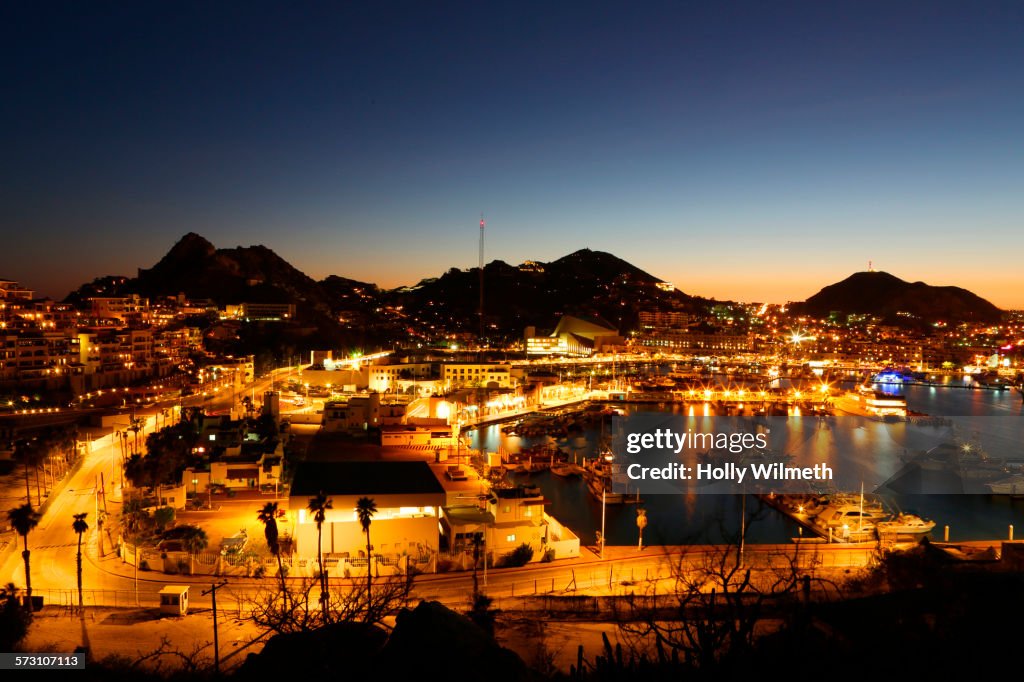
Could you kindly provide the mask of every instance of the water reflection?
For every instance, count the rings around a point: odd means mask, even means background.
[[[835,428],[832,421],[808,417],[791,420],[783,447],[801,467],[823,462],[832,465],[835,451],[856,453],[849,466],[869,491],[899,473],[904,456],[931,447],[950,434],[948,430],[931,433],[899,423],[868,422],[852,429]],[[741,503],[738,495],[705,495],[690,493],[676,496],[650,495],[644,501],[649,523],[644,532],[645,544],[675,544],[724,541],[739,527]],[[936,520],[935,536],[941,538],[941,529],[948,524],[952,540],[1004,538],[1009,524],[1024,525],[1024,500],[986,495],[917,494],[907,492],[889,494],[887,499],[893,507]],[[934,416],[1019,417],[1023,415],[1021,395],[1013,391],[981,390],[922,385],[888,385],[885,390],[905,395],[909,410]],[[580,478],[562,478],[541,472],[513,477],[513,482],[528,482],[539,486],[551,503],[547,510],[576,531],[584,544],[593,544],[600,526],[601,503],[591,497]],[[1020,435],[1024,421],[1015,419],[987,419],[983,427],[961,435],[991,451],[1024,454]],[[764,509],[756,498],[747,497],[747,514],[756,519],[748,524],[748,542],[786,542],[797,535],[796,526],[772,510]],[[633,545],[637,541],[636,512],[632,505],[608,506],[606,523],[608,544]],[[471,432],[473,447],[495,451],[502,446],[514,453],[545,440],[504,435],[497,424]],[[657,406],[624,405],[625,412],[654,411],[679,415],[697,422],[714,414],[710,403]],[[595,456],[601,439],[601,430],[592,427],[573,440],[560,443],[564,450],[577,458]]]

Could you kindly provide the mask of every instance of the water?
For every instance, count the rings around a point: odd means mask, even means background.
[[[976,419],[964,422],[973,425],[972,432],[963,435],[973,438],[992,451],[1013,452],[1024,458],[1019,433],[1024,422],[1021,395],[1015,391],[996,391],[914,385],[886,389],[905,393],[909,410],[936,416],[999,417],[1003,419]],[[742,495],[691,495],[647,495],[643,500],[649,522],[644,532],[644,544],[677,544],[736,541],[744,503]],[[1024,534],[1024,500],[981,494],[900,494],[888,494],[889,505],[937,521],[933,537],[941,540],[943,526],[950,525],[950,540],[1006,538],[1011,523]],[[539,486],[550,503],[546,510],[575,531],[584,544],[593,544],[601,525],[601,503],[590,496],[581,478],[564,479],[545,472],[517,476],[512,480]],[[899,470],[898,455],[906,439],[892,434],[902,426],[877,423],[873,430],[864,430],[862,452],[867,459],[868,489]],[[756,497],[746,496],[747,542],[782,543],[798,536],[798,526],[777,512],[764,507]],[[606,505],[606,533],[608,545],[634,545],[638,538],[635,505]],[[503,436],[497,424],[472,432],[473,447],[494,450],[502,443],[513,452],[536,441]],[[601,433],[597,429],[585,431],[584,438],[568,445],[581,456],[593,454]],[[684,406],[627,405],[627,413],[653,410],[685,415]]]
[[[1007,390],[977,390],[917,385],[911,385],[896,389],[905,395],[909,409],[931,415],[955,417],[995,417],[991,419],[965,421],[969,423],[983,423],[984,429],[979,433],[964,434],[979,441],[983,447],[992,451],[1015,453],[1017,457],[1024,456],[1024,446],[1017,436],[1024,414],[1020,392]],[[1013,524],[1017,529],[1016,538],[1024,531],[1024,500],[984,494],[974,495],[936,495],[899,495],[895,501],[905,510],[917,513],[938,522],[932,537],[942,539],[941,529],[945,525],[950,525],[950,540],[1007,538],[1009,525]]]

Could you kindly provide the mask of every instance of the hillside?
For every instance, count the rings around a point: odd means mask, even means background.
[[[663,308],[669,306],[699,306],[700,301],[678,291],[665,292],[655,287],[658,278],[611,254],[583,249],[549,263],[532,262],[515,267],[499,260],[487,264],[484,269],[485,317],[490,333],[502,336],[519,336],[526,326],[553,328],[561,314],[591,315],[603,318],[621,329],[634,328],[639,310]],[[424,281],[413,287],[404,287],[387,293],[390,299],[428,324],[455,326],[468,333],[478,330],[479,288],[479,268],[467,270],[451,269],[439,278]]]
[[[906,325],[925,324],[940,321],[951,323],[968,321],[993,322],[1000,320],[1002,312],[988,301],[967,290],[952,286],[934,286],[921,282],[908,282],[886,272],[858,272],[839,282],[825,287],[801,304],[794,305],[792,309],[817,317],[826,317],[834,312],[842,314],[866,314],[879,317],[889,323]]]
[[[221,305],[243,302],[294,302],[297,308],[296,325],[315,328],[319,339],[346,337],[357,345],[407,341],[432,341],[449,334],[476,334],[479,328],[479,269],[451,269],[440,276],[391,290],[380,290],[376,285],[333,275],[317,282],[264,246],[218,248],[200,235],[188,232],[151,268],[139,269],[137,278],[115,276],[100,278],[79,288],[68,298],[80,303],[91,296],[118,296],[135,293],[154,299],[183,293],[191,299],[210,299]],[[609,253],[582,249],[549,263],[530,262],[515,266],[496,259],[484,267],[486,335],[493,340],[520,338],[525,327],[553,328],[562,313],[602,317],[622,330],[635,328],[640,309],[699,309],[707,303],[677,291],[666,292],[657,287],[658,278]]]

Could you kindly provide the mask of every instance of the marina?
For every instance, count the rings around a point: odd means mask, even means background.
[[[918,383],[897,387],[913,415],[899,422],[869,421],[855,430],[858,480],[861,472],[868,492],[887,483],[896,488],[881,490],[896,512],[889,521],[901,523],[900,511],[935,523],[926,536],[942,535],[948,525],[951,537],[960,542],[1006,537],[1008,526],[1023,523],[1024,499],[1013,493],[1014,480],[1005,488],[997,484],[1013,476],[1012,472],[990,481],[964,481],[952,471],[929,471],[907,466],[904,457],[912,459],[920,454],[897,443],[892,437],[915,425],[943,434],[959,416],[986,417],[985,430],[968,435],[989,453],[1016,447],[1022,406],[1015,392],[950,390]],[[744,505],[740,495],[691,494],[687,495],[640,495],[650,520],[643,537],[652,544],[678,545],[693,542],[731,542],[746,508],[748,542],[790,542],[798,536],[799,521],[781,513],[751,494]],[[543,491],[552,514],[574,529],[586,542],[600,529],[601,505],[580,471],[564,467],[557,469],[522,473]],[[790,464],[826,460],[838,434],[816,419],[795,421],[792,441],[785,450],[771,455]],[[496,451],[500,446],[514,453],[549,440],[545,437],[527,438],[504,434],[492,424],[466,433],[473,447]],[[608,544],[635,545],[637,532],[633,505],[607,503],[606,536]],[[553,440],[568,464],[597,456],[602,447],[601,427],[590,426],[574,437]],[[698,403],[615,404],[626,416],[646,412],[688,416],[717,415],[716,404]],[[922,525],[913,527],[883,526],[883,530],[903,538],[921,533]],[[805,529],[806,539],[827,542],[827,538]],[[922,441],[921,452],[935,446]],[[846,384],[851,391],[857,384]]]
[[[761,499],[767,504],[798,523],[800,527],[829,542],[858,543],[878,541],[882,546],[890,546],[896,543],[919,543],[935,528],[935,522],[907,513],[890,513],[879,498],[871,496],[835,493],[823,496],[807,495],[760,495]]]

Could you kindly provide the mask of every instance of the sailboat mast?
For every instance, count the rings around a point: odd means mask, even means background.
[[[859,521],[858,526],[858,531],[862,530],[863,523],[864,503],[864,485],[862,480],[861,486],[860,497]]]

